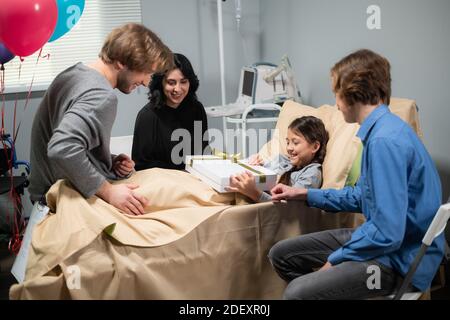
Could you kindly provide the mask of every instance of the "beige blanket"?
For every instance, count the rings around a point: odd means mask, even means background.
[[[319,226],[323,229],[350,226],[353,222],[352,216],[327,214],[307,207],[302,203],[281,204],[275,205],[270,203],[235,206],[223,205],[235,202],[234,196],[220,195],[195,178],[184,172],[156,169],[138,173],[128,181],[140,184],[139,192],[149,198],[152,205],[147,208],[149,214],[137,218],[122,215],[114,208],[98,198],[86,200],[63,181],[54,185],[48,195],[48,201],[54,212],[37,226],[34,232],[25,283],[11,287],[10,299],[280,299],[285,284],[273,271],[267,258],[268,251],[277,241],[303,233],[317,231]],[[74,285],[75,268],[80,276],[80,287]]]
[[[136,191],[149,199],[149,206],[145,208],[147,214],[143,216],[132,216],[124,215],[111,205],[96,197],[91,198],[86,200],[65,181],[58,181],[51,189],[47,195],[47,199],[51,212],[49,216],[35,228],[33,236],[26,276],[26,281],[35,281],[55,268],[58,264],[92,243],[96,239],[105,231],[112,239],[124,245],[139,247],[151,247],[160,246],[175,241],[184,236],[202,222],[225,209],[235,201],[234,195],[221,195],[189,174],[177,171],[157,169],[153,169],[136,173],[133,177],[119,183],[136,183],[141,187]]]

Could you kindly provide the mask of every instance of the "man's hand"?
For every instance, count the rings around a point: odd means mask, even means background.
[[[230,177],[230,187],[226,188],[228,191],[241,193],[247,196],[254,201],[258,201],[261,196],[262,192],[256,187],[256,183],[255,178],[253,174],[249,172],[245,172],[245,173],[238,175]]]
[[[324,271],[329,269],[333,267],[330,262],[327,261],[318,271]]]
[[[262,157],[258,154],[256,154],[251,156],[250,155],[248,162],[249,165],[260,166],[264,165],[264,161]]]
[[[107,202],[123,212],[130,215],[141,215],[145,214],[144,207],[148,204],[148,200],[143,196],[137,195],[133,190],[139,187],[137,185],[131,184],[112,185],[108,182],[106,180],[97,193],[98,196]]]
[[[123,154],[119,154],[121,155],[116,156],[113,161],[113,170],[116,175],[121,178],[127,177],[131,172],[133,172],[135,165],[134,161],[130,159],[127,155]]]
[[[271,191],[272,199],[272,201],[277,202],[281,201],[282,200],[306,200],[307,194],[307,189],[303,189],[291,187],[283,184],[278,184],[278,185],[274,187]]]

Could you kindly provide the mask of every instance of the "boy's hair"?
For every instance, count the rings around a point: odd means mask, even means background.
[[[156,73],[152,76],[152,80],[149,86],[149,96],[151,104],[154,108],[159,109],[166,103],[166,97],[164,93],[163,84],[164,78],[167,74],[169,72],[176,69],[179,69],[183,75],[189,82],[189,91],[185,99],[186,100],[192,102],[197,101],[196,91],[198,90],[199,86],[199,80],[193,68],[191,63],[187,57],[179,53],[174,53],[174,65],[172,69],[168,70],[164,73]]]
[[[312,143],[319,142],[320,146],[313,159],[311,163],[317,163],[322,164],[325,158],[326,154],[326,149],[329,138],[329,135],[322,120],[316,117],[312,116],[304,116],[295,120],[289,125],[288,129],[296,133],[300,134],[306,139],[308,143]],[[283,174],[280,179],[280,183],[290,185],[290,177],[293,172],[299,170],[294,167],[289,171]]]
[[[108,64],[119,62],[132,71],[141,72],[161,72],[173,68],[173,55],[169,48],[163,43],[157,35],[143,25],[135,23],[129,23],[114,29],[107,37],[99,54],[102,61]]]
[[[341,97],[347,105],[352,106],[358,103],[365,105],[377,105],[380,101],[387,105],[390,103],[391,91],[391,85],[390,64],[388,60],[380,55],[367,49],[361,49],[345,57],[331,68],[331,74],[333,82],[333,91]]]

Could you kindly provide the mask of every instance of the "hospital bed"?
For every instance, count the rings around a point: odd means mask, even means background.
[[[140,217],[126,217],[99,198],[84,199],[66,182],[60,181],[53,186],[46,198],[53,213],[36,227],[33,235],[25,281],[11,287],[10,299],[281,299],[285,284],[273,270],[267,257],[268,251],[277,241],[302,234],[333,228],[354,227],[362,222],[362,215],[355,213],[329,213],[307,206],[302,202],[249,204],[246,199],[232,194],[219,194],[188,173],[159,169],[152,169],[136,173],[129,181],[140,184],[139,191],[150,199],[147,215]],[[356,138],[358,124],[347,124],[335,106],[325,106],[314,108],[289,101],[284,104],[277,123],[278,134],[259,152],[266,159],[279,152],[286,153],[285,140],[289,123],[297,117],[311,115],[321,118],[331,135],[323,168],[324,188],[341,188],[345,185],[359,149],[360,140]],[[410,124],[421,137],[415,101],[393,98],[390,109]]]

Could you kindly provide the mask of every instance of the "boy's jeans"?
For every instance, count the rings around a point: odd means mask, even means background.
[[[314,271],[321,268],[327,261],[328,256],[350,240],[353,229],[337,229],[303,235],[292,239],[283,240],[272,247],[269,253],[269,259],[280,277],[289,282],[284,294],[284,299],[294,300],[303,299],[367,299],[391,294],[401,282],[401,278],[398,273],[374,260],[362,262],[352,261],[346,261],[325,271]]]

